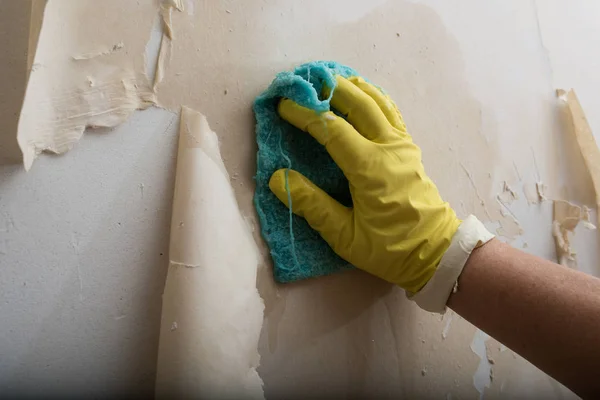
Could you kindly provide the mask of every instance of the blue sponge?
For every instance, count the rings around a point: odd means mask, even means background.
[[[334,198],[347,206],[352,205],[348,182],[340,169],[333,161],[323,146],[308,134],[297,129],[282,119],[277,113],[277,105],[281,98],[289,98],[301,105],[319,112],[330,111],[330,99],[321,99],[320,95],[323,85],[335,89],[336,84],[335,75],[340,75],[346,77],[359,75],[352,69],[334,62],[318,61],[301,65],[292,72],[279,73],[266,91],[256,98],[254,108],[257,122],[256,133],[258,146],[256,184],[254,203],[260,220],[262,235],[270,248],[274,264],[274,275],[277,282],[284,283],[331,274],[337,271],[354,267],[336,255],[326,242],[308,224],[304,219],[293,214],[282,204],[270,190],[268,184],[271,175],[280,168],[290,168],[300,172]]]

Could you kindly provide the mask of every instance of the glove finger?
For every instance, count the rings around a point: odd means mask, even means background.
[[[281,117],[296,127],[308,133],[316,139],[320,144],[324,145],[334,161],[339,166],[349,179],[351,179],[353,169],[356,165],[356,161],[358,156],[365,151],[365,146],[372,144],[359,134],[347,121],[331,112],[319,113],[301,106],[289,99],[284,99],[279,102],[278,111]]]
[[[269,186],[276,197],[286,205],[295,214],[305,218],[311,227],[321,234],[324,239],[336,252],[340,249],[349,247],[344,245],[347,241],[351,218],[352,210],[344,206],[332,198],[325,192],[297,171],[286,169],[279,169],[270,177]]]
[[[385,115],[375,101],[369,96],[348,80],[338,75],[336,77],[337,85],[331,97],[331,105],[343,114],[359,133],[368,139],[379,143],[385,140],[390,131],[390,125]],[[330,88],[324,87],[324,95],[328,97],[330,93]]]
[[[368,95],[375,101],[384,114],[391,125],[403,133],[407,133],[406,127],[401,114],[396,105],[390,97],[382,92],[379,88],[365,81],[362,77],[355,76],[347,79]]]

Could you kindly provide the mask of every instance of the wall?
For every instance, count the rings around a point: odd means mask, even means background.
[[[600,130],[597,68],[595,22],[600,16],[598,6],[586,1],[423,1],[407,2],[308,2],[300,7],[288,2],[222,3],[188,2],[188,14],[174,15],[174,23],[194,23],[199,35],[180,35],[173,53],[189,60],[185,65],[176,63],[162,90],[174,89],[176,101],[192,104],[206,115],[221,139],[225,161],[242,211],[255,223],[252,207],[254,145],[251,101],[268,83],[275,72],[312,58],[334,58],[353,66],[390,92],[401,108],[416,142],[423,147],[425,167],[460,214],[477,213],[492,230],[511,228],[493,201],[481,208],[476,193],[493,200],[507,180],[521,195],[510,207],[523,229],[522,235],[503,231],[503,239],[540,256],[554,259],[550,202],[529,203],[526,195],[540,179],[548,185],[548,196],[594,204],[582,162],[563,126],[554,91],[557,85],[576,86],[596,133]],[[0,392],[32,395],[73,393],[106,397],[125,394],[150,395],[153,390],[161,295],[164,280],[173,180],[177,117],[170,111],[152,109],[137,113],[117,129],[90,130],[66,156],[42,156],[27,175],[19,166],[0,166],[0,340]],[[357,271],[287,286],[274,285],[266,250],[262,248],[266,259],[257,284],[267,306],[260,348],[266,396],[275,398],[287,395],[414,397],[543,396],[550,399],[569,395],[564,388],[451,312],[443,318],[417,310],[400,290]],[[575,241],[582,270],[597,274],[597,234],[578,228]],[[23,76],[22,67],[13,64],[2,77]],[[471,173],[478,186],[474,188],[465,169]],[[488,351],[497,363],[488,363]]]
[[[26,86],[28,70],[28,54],[30,31],[30,24],[32,5],[31,1],[3,1],[0,5],[0,54],[2,54],[2,79],[0,79],[0,91],[2,95],[0,99],[0,164],[19,163],[21,158],[21,153],[18,147],[16,139],[17,126]]]

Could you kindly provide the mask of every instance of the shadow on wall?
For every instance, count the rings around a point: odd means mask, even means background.
[[[27,83],[28,69],[28,48],[32,7],[32,1],[4,1],[0,7],[0,53],[4,62],[0,74],[0,127],[0,164],[12,164],[21,162],[21,154],[16,140],[18,121]]]

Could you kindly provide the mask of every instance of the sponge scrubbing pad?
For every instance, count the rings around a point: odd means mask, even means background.
[[[256,98],[254,108],[257,122],[256,133],[258,146],[256,184],[254,203],[260,220],[262,236],[269,246],[274,263],[274,275],[276,280],[281,283],[291,282],[308,278],[326,275],[344,269],[353,268],[350,264],[337,256],[317,232],[313,230],[304,219],[293,214],[272,193],[268,186],[269,179],[276,170],[283,168],[291,168],[301,173],[341,203],[347,206],[352,205],[348,182],[339,168],[333,161],[323,146],[308,134],[297,129],[282,119],[277,113],[277,105],[281,98],[289,98],[301,105],[319,112],[330,111],[330,98],[325,99],[319,98],[324,85],[335,90],[336,82],[335,75],[346,77],[359,75],[352,69],[334,62],[316,61],[299,66],[292,72],[279,73],[266,91]]]

